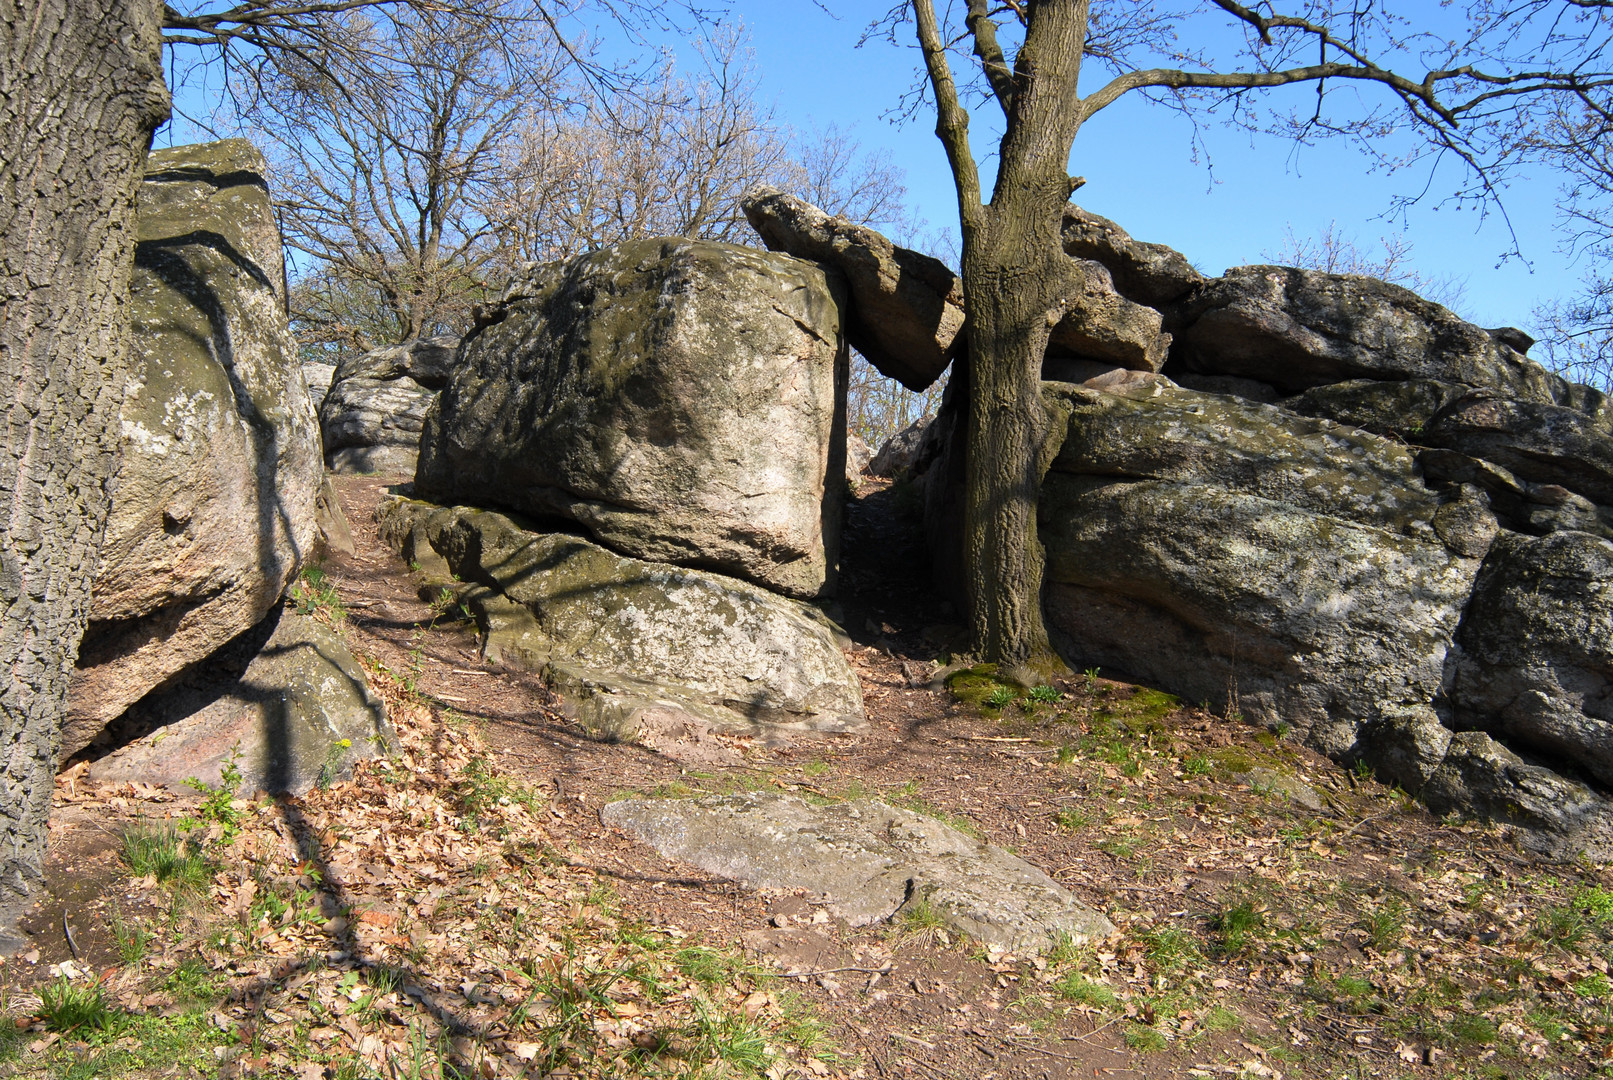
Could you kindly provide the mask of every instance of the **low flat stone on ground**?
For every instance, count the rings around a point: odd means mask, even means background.
[[[757,888],[804,889],[822,896],[830,912],[857,927],[888,920],[905,910],[926,902],[947,927],[974,937],[988,946],[1031,953],[1052,945],[1061,934],[1087,942],[1112,936],[1116,927],[1036,867],[1005,850],[970,837],[924,815],[871,800],[815,805],[789,794],[754,792],[696,800],[628,799],[608,804],[601,812],[601,822],[643,840],[665,857],[680,859],[713,874]]]

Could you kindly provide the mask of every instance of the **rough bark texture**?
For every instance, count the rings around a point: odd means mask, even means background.
[[[168,114],[158,52],[161,5],[152,0],[114,0],[94,5],[75,0],[0,0],[0,270],[0,366],[4,419],[0,427],[0,636],[0,737],[6,749],[0,764],[0,907],[7,907],[39,879],[63,705],[76,652],[86,621],[100,535],[105,522],[127,354],[127,313],[135,199],[152,130]]]

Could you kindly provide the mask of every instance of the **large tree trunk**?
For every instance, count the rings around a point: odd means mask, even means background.
[[[87,615],[99,541],[107,515],[126,365],[135,199],[152,133],[169,111],[160,65],[160,2],[156,0],[0,0],[0,403],[0,671],[0,919],[0,939],[6,937],[22,898],[40,876],[66,690]]]
[[[1072,189],[1067,170],[1071,146],[1080,121],[1076,87],[1088,16],[1086,0],[1049,0],[1033,8],[1024,44],[1015,60],[1007,128],[1000,147],[998,172],[990,204],[963,215],[963,267],[972,378],[968,437],[964,555],[974,649],[1007,676],[1024,683],[1043,681],[1060,664],[1049,643],[1040,607],[1044,557],[1036,526],[1040,481],[1048,461],[1048,424],[1040,397],[1041,367],[1051,328],[1059,320],[1073,285],[1074,266],[1063,251],[1059,232],[1063,209]]]

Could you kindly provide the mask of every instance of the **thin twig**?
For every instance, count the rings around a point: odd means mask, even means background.
[[[64,935],[69,946],[74,960],[77,961],[81,960],[80,952],[75,940],[72,930],[68,921],[68,914],[64,911],[62,919],[62,923]]]
[[[881,968],[874,968],[851,966],[808,971],[792,971],[782,973],[782,977],[810,977],[836,973],[853,972],[876,974],[888,974],[892,969],[891,964]]]

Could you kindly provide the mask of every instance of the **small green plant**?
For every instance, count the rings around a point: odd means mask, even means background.
[[[329,747],[316,781],[316,786],[322,790],[327,789],[340,777],[342,760],[345,755],[352,747],[352,741],[346,738],[334,741]]]
[[[215,786],[194,777],[187,778],[183,783],[203,796],[197,812],[202,821],[217,824],[221,830],[221,840],[227,847],[239,833],[243,813],[233,805],[244,776],[239,769],[239,761],[242,755],[238,740],[222,763],[220,782]]]
[[[1613,892],[1600,887],[1590,887],[1579,890],[1574,899],[1573,906],[1582,911],[1599,924],[1613,924]]]
[[[334,585],[330,583],[322,567],[315,563],[304,567],[292,591],[292,596],[299,614],[308,615],[322,615],[334,622],[338,622],[346,618],[347,612]]]
[[[1264,912],[1251,901],[1244,900],[1221,909],[1210,921],[1210,928],[1215,940],[1217,951],[1223,955],[1239,955],[1249,950],[1255,941],[1265,930],[1266,924]]]
[[[111,914],[110,925],[123,965],[130,967],[138,967],[145,957],[148,946],[155,935],[142,927],[138,922],[132,921],[125,916],[120,908],[114,907]]]
[[[1367,933],[1372,944],[1381,951],[1397,946],[1405,932],[1408,906],[1403,898],[1391,895],[1375,908],[1364,913],[1361,917],[1359,924]]]
[[[1460,1042],[1467,1045],[1487,1045],[1496,1042],[1499,1032],[1496,1024],[1487,1017],[1469,1014],[1456,1017],[1449,1023],[1451,1034]]]
[[[830,765],[827,761],[819,760],[808,762],[802,766],[802,771],[804,775],[810,778],[815,778],[823,775],[830,770]]]
[[[1214,1006],[1205,1015],[1200,1022],[1201,1026],[1206,1030],[1212,1032],[1235,1030],[1243,1026],[1243,1019],[1236,1013],[1222,1006]]]
[[[1143,1023],[1133,1022],[1126,1026],[1124,1037],[1127,1047],[1142,1052],[1156,1052],[1166,1048],[1167,1041],[1162,1033],[1153,1027]]]
[[[1054,687],[1045,684],[1032,687],[1026,695],[1031,701],[1044,704],[1053,704],[1062,700],[1065,695]]]
[[[1017,696],[1013,688],[1005,685],[998,685],[991,690],[982,701],[983,706],[990,709],[1002,709],[1014,703]]]
[[[1535,935],[1542,943],[1569,951],[1578,946],[1583,939],[1587,930],[1586,919],[1576,905],[1571,904],[1564,906],[1550,906],[1537,916],[1533,930]]]
[[[757,1025],[744,1017],[724,1010],[714,1010],[702,1002],[697,1008],[696,1015],[690,1026],[692,1040],[698,1048],[697,1056],[718,1060],[745,1074],[758,1075],[772,1065],[774,1056],[768,1047],[764,1033]]]
[[[1091,980],[1079,972],[1071,971],[1062,976],[1052,984],[1052,990],[1065,1000],[1102,1010],[1112,1009],[1118,1005],[1118,998],[1113,989],[1102,983]]]
[[[219,999],[221,993],[206,963],[200,959],[194,957],[184,961],[164,981],[164,989],[179,1000],[195,1004],[210,1004]]]
[[[711,985],[717,985],[730,981],[742,972],[748,970],[748,965],[734,955],[707,947],[692,946],[678,950],[673,957],[674,963],[683,974],[696,981]]]
[[[123,836],[122,859],[135,876],[151,876],[160,883],[186,890],[200,890],[211,875],[211,868],[190,839],[170,825],[142,825],[129,829]]]
[[[1091,823],[1091,818],[1080,810],[1072,809],[1057,811],[1053,816],[1054,824],[1063,830],[1074,832],[1086,827]]]
[[[1059,765],[1068,765],[1074,762],[1077,756],[1077,750],[1073,745],[1067,744],[1060,745],[1056,752],[1056,760]]]
[[[40,989],[40,1016],[49,1030],[65,1034],[87,1028],[93,1031],[106,1031],[112,1024],[112,1013],[99,983],[92,981],[79,984],[64,976]]]
[[[1084,686],[1086,694],[1090,697],[1095,695],[1098,688],[1098,678],[1101,668],[1097,667],[1092,667],[1084,670],[1083,674]]]
[[[1200,955],[1199,950],[1193,939],[1187,932],[1175,927],[1160,927],[1144,932],[1140,938],[1145,954],[1152,963],[1161,970],[1174,971]]]
[[[1606,973],[1595,973],[1579,980],[1574,986],[1574,991],[1579,996],[1594,1001],[1607,1001],[1613,998],[1613,982]]]
[[[1185,776],[1193,777],[1210,775],[1214,770],[1214,764],[1210,757],[1204,754],[1195,754],[1186,759],[1183,763],[1182,770]]]
[[[1371,764],[1363,759],[1357,759],[1352,767],[1352,772],[1355,778],[1361,781],[1371,780],[1374,775],[1374,770]]]

